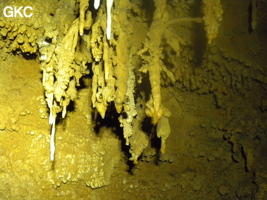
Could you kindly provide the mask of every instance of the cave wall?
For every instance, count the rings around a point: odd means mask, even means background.
[[[0,95],[0,199],[185,199],[266,199],[266,191],[266,112],[267,108],[266,97],[266,34],[266,3],[260,0],[232,1],[218,1],[213,5],[209,5],[210,1],[113,1],[112,36],[110,40],[106,40],[106,9],[104,1],[96,11],[92,1],[14,1],[0,2],[1,11],[5,6],[33,6],[33,18],[7,18],[1,15],[0,20],[0,86],[1,90]],[[53,128],[49,123],[51,112],[55,117],[55,158],[51,161],[51,138],[50,133]],[[53,76],[53,81],[43,78],[47,71]],[[60,90],[58,99],[55,91],[65,86],[67,90]],[[50,98],[53,92],[55,99]]]

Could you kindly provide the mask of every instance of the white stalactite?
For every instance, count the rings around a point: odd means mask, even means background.
[[[112,19],[112,15],[111,11],[113,3],[113,0],[108,0],[106,1],[107,15],[107,26],[106,30],[107,38],[109,41],[111,37],[111,31]]]
[[[56,121],[54,117],[53,121],[54,120],[52,124],[51,134],[50,139],[50,160],[53,161],[54,161],[55,147],[55,121]]]
[[[108,40],[110,40],[111,36],[111,32],[112,20],[112,14],[111,9],[112,11],[113,1],[115,0],[106,0],[106,4],[107,16],[106,35]],[[97,9],[98,9],[100,4],[100,0],[95,0],[94,3],[94,8]]]
[[[95,0],[94,3],[94,8],[97,9],[98,9],[100,4],[100,0]]]

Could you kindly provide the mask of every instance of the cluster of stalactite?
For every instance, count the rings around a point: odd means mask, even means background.
[[[128,0],[118,1],[107,0],[105,4],[98,6],[99,2],[95,6],[97,14],[93,19],[88,0],[80,0],[79,17],[72,24],[60,42],[50,43],[41,37],[38,43],[41,55],[41,68],[43,72],[43,82],[47,104],[50,110],[49,122],[51,126],[51,160],[54,160],[55,147],[54,143],[55,127],[57,115],[61,112],[62,118],[66,116],[68,104],[75,100],[80,78],[90,72],[87,66],[92,66],[92,94],[91,99],[93,108],[97,110],[101,117],[105,118],[108,107],[114,105],[119,115],[118,119],[123,130],[126,145],[130,145],[131,160],[137,163],[138,158],[149,143],[149,138],[142,128],[142,123],[146,117],[150,117],[152,125],[156,126],[157,135],[161,140],[161,153],[165,152],[166,141],[171,131],[168,118],[172,113],[162,105],[161,92],[162,74],[164,74],[169,83],[175,83],[176,77],[164,64],[163,41],[167,43],[178,57],[184,41],[172,31],[168,27],[174,24],[178,26],[180,22],[204,23],[209,44],[216,37],[222,13],[221,5],[219,0],[212,4],[208,1],[203,0],[204,14],[203,18],[170,19],[167,9],[167,0],[154,1],[153,19],[147,32],[146,37],[142,44],[135,45],[134,31],[136,31],[129,19],[138,16],[135,3]],[[149,84],[149,89],[142,89],[141,85],[147,77]],[[139,64],[133,59],[137,56],[143,61]]]

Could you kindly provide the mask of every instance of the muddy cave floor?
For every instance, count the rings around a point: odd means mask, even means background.
[[[47,171],[40,172],[36,166],[40,164],[38,158],[43,157],[46,161],[49,156],[49,137],[50,129],[46,116],[45,105],[40,102],[43,97],[43,89],[40,83],[42,75],[40,71],[38,61],[34,60],[27,60],[20,56],[9,55],[7,59],[1,65],[1,149],[1,160],[0,173],[1,181],[0,194],[2,198],[21,199],[34,195],[47,199],[62,199],[72,197],[94,199],[239,199],[248,199],[259,190],[255,180],[257,175],[264,179],[266,169],[265,165],[267,160],[262,145],[264,137],[253,152],[253,161],[247,159],[248,155],[241,152],[233,152],[233,145],[225,137],[227,131],[221,128],[226,116],[225,112],[217,109],[212,95],[199,95],[188,92],[182,92],[173,88],[163,88],[163,102],[166,107],[173,111],[170,120],[172,132],[167,141],[166,154],[158,157],[153,152],[145,152],[139,162],[130,172],[122,150],[108,185],[94,190],[86,186],[83,181],[62,183],[55,187],[48,186],[51,184],[33,178],[37,173],[39,177],[46,176]],[[90,109],[88,103],[90,94],[89,79],[83,78],[85,87],[79,90],[78,99],[75,103],[73,111],[68,113],[68,116],[63,123],[58,124],[56,140],[57,147],[55,160],[59,159],[57,153],[64,150],[66,154],[79,154],[75,149],[74,137],[81,138],[91,134],[95,135],[84,111]],[[119,139],[110,129],[103,127],[102,133],[95,137],[109,137]],[[68,147],[64,149],[59,146],[64,137],[70,137]],[[44,140],[43,149],[32,145],[34,140]],[[233,106],[237,106],[240,102],[236,101]],[[259,142],[257,138],[252,143]],[[245,144],[252,147],[254,144]]]

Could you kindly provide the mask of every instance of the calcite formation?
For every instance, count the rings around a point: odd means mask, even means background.
[[[212,1],[208,0],[204,0],[203,2],[204,8],[204,14],[203,20],[205,25],[206,33],[208,41],[208,44],[211,44],[212,40],[217,37],[219,25],[222,20],[222,16],[223,12],[222,7],[220,3],[220,0],[216,0]]]
[[[131,155],[130,159],[136,164],[144,149],[149,146],[150,142],[148,135],[152,135],[143,130],[142,125],[145,119],[150,118],[150,124],[156,132],[157,137],[161,139],[161,153],[166,152],[167,139],[171,132],[168,118],[171,113],[164,106],[162,102],[161,89],[163,84],[174,83],[178,77],[169,68],[168,63],[177,64],[175,59],[171,56],[167,56],[168,52],[163,52],[163,46],[167,45],[178,58],[183,50],[182,46],[189,43],[173,31],[172,24],[179,25],[183,23],[204,23],[209,44],[213,41],[218,33],[219,23],[222,19],[222,9],[219,1],[203,0],[204,12],[203,20],[199,18],[175,18],[168,14],[168,5],[166,0],[153,0],[155,9],[152,14],[151,23],[147,23],[147,27],[143,27],[141,18],[143,14],[138,11],[136,2],[127,0],[106,0],[105,4],[95,0],[94,5],[95,10],[91,10],[90,1],[81,0],[79,1],[71,1],[66,5],[61,3],[53,12],[44,15],[45,27],[38,23],[26,25],[21,25],[16,21],[0,21],[1,36],[6,39],[5,47],[6,53],[16,51],[23,54],[38,54],[43,78],[42,82],[45,92],[45,98],[49,112],[48,121],[51,126],[50,145],[50,160],[61,162],[61,153],[57,153],[56,147],[60,141],[55,146],[55,140],[57,132],[57,119],[68,117],[68,108],[71,102],[76,102],[80,80],[91,72],[91,95],[89,105],[98,112],[103,120],[108,115],[116,116],[122,130],[125,145],[130,146],[129,150]],[[112,171],[95,163],[101,163],[105,164],[103,160],[108,160],[109,155],[107,149],[92,158],[79,155],[95,169],[84,169],[79,162],[80,172],[85,174],[85,183],[93,188],[100,187],[108,183]],[[70,181],[77,181],[81,175],[70,169],[68,173],[59,170],[54,173],[49,173],[49,181],[56,185]],[[62,20],[55,21],[52,17],[58,17],[63,9],[69,12]],[[137,33],[132,21],[141,28],[148,30],[147,34]],[[113,158],[112,166],[113,168],[118,159]],[[117,113],[109,113],[113,106]],[[100,148],[96,147],[96,151],[92,150],[94,156]],[[87,118],[91,117],[91,113],[86,113]],[[70,156],[72,158],[71,162],[76,162],[74,157]],[[133,47],[132,39],[137,45]],[[67,163],[61,163],[66,167]]]
[[[54,158],[55,148],[54,142],[55,132],[55,125],[56,121],[57,113],[62,112],[62,118],[65,118],[67,110],[67,106],[69,105],[70,101],[74,101],[76,97],[76,85],[79,85],[79,80],[81,76],[88,73],[88,72],[85,66],[74,61],[75,57],[75,50],[78,40],[78,25],[79,20],[77,18],[73,23],[71,27],[60,43],[53,48],[49,48],[47,52],[43,52],[42,48],[44,47],[45,41],[41,41],[39,45],[43,55],[49,55],[42,59],[41,65],[43,72],[43,84],[46,92],[45,92],[47,104],[50,110],[49,122],[52,126],[51,133],[51,154],[50,158],[53,162]],[[52,53],[50,52],[52,49]]]

